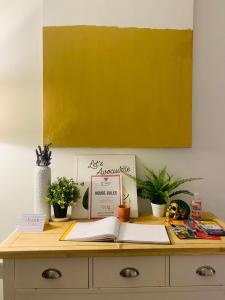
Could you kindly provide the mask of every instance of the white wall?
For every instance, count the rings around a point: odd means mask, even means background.
[[[18,221],[19,216],[24,212],[32,209],[32,176],[34,156],[33,153],[34,145],[40,143],[41,139],[41,40],[42,10],[41,1],[37,0],[7,0],[9,1],[0,0],[0,106],[0,137],[1,141],[0,146],[0,194],[1,208],[0,213],[1,227],[0,240],[6,237],[9,232],[14,228]]]
[[[32,211],[33,183],[33,167],[35,163],[34,149],[41,141],[42,121],[41,80],[41,60],[42,56],[41,47],[42,6],[42,0],[0,0],[0,141],[0,218],[1,222],[0,231],[0,240],[4,239],[15,227],[22,213]],[[73,177],[73,160],[74,154],[91,153],[135,153],[137,157],[139,177],[143,175],[143,164],[158,168],[167,165],[169,170],[177,176],[200,176],[205,178],[202,182],[196,182],[189,185],[192,190],[198,190],[204,202],[204,209],[213,211],[221,217],[225,218],[225,193],[224,188],[225,178],[224,174],[225,166],[225,100],[225,0],[195,0],[194,31],[193,106],[193,149],[53,149],[52,169],[53,177],[64,175]]]
[[[121,0],[62,0],[45,0],[44,3],[44,15],[43,13],[44,26],[59,26],[82,25],[110,26],[129,27],[156,28],[182,29],[193,28],[193,0]]]

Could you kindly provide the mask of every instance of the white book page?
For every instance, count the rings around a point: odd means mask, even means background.
[[[108,217],[101,220],[90,222],[78,222],[65,238],[65,240],[90,241],[106,239],[116,239],[118,234],[120,223],[116,217],[112,216],[113,217]]]
[[[120,242],[128,242],[147,243],[171,244],[170,243],[170,242],[166,229],[164,225],[149,225],[137,224],[121,223],[120,226],[120,230],[118,238],[119,243]]]

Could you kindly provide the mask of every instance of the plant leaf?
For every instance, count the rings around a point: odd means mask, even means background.
[[[195,195],[193,193],[187,190],[180,190],[176,191],[170,194],[169,197],[171,198],[176,195],[182,194],[186,194],[191,196]]]

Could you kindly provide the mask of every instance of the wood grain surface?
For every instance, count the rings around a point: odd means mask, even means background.
[[[45,226],[44,232],[38,233],[26,233],[16,232],[9,237],[0,247],[0,258],[20,258],[59,257],[99,256],[156,256],[161,255],[165,256],[182,255],[225,255],[225,237],[222,237],[222,240],[218,241],[208,240],[179,240],[167,226],[167,230],[171,241],[171,245],[149,244],[120,243],[102,242],[85,242],[59,241],[59,239],[72,222],[77,222],[73,220],[73,221],[58,223],[51,222]],[[142,224],[165,224],[165,218],[158,219],[148,215],[144,215],[135,220],[131,220],[131,222]],[[203,214],[205,219],[212,219],[225,228],[225,223],[221,220],[211,213],[208,212]]]

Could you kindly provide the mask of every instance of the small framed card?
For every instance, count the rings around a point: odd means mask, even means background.
[[[94,175],[96,176],[91,176],[90,185],[89,203],[90,205],[90,218],[98,219],[110,216],[117,216],[117,210],[118,206],[122,203],[122,179],[121,175],[107,175],[103,176],[99,175]]]
[[[45,221],[46,215],[42,214],[23,214],[21,220],[18,231],[19,230],[21,232],[42,232],[44,228]]]

